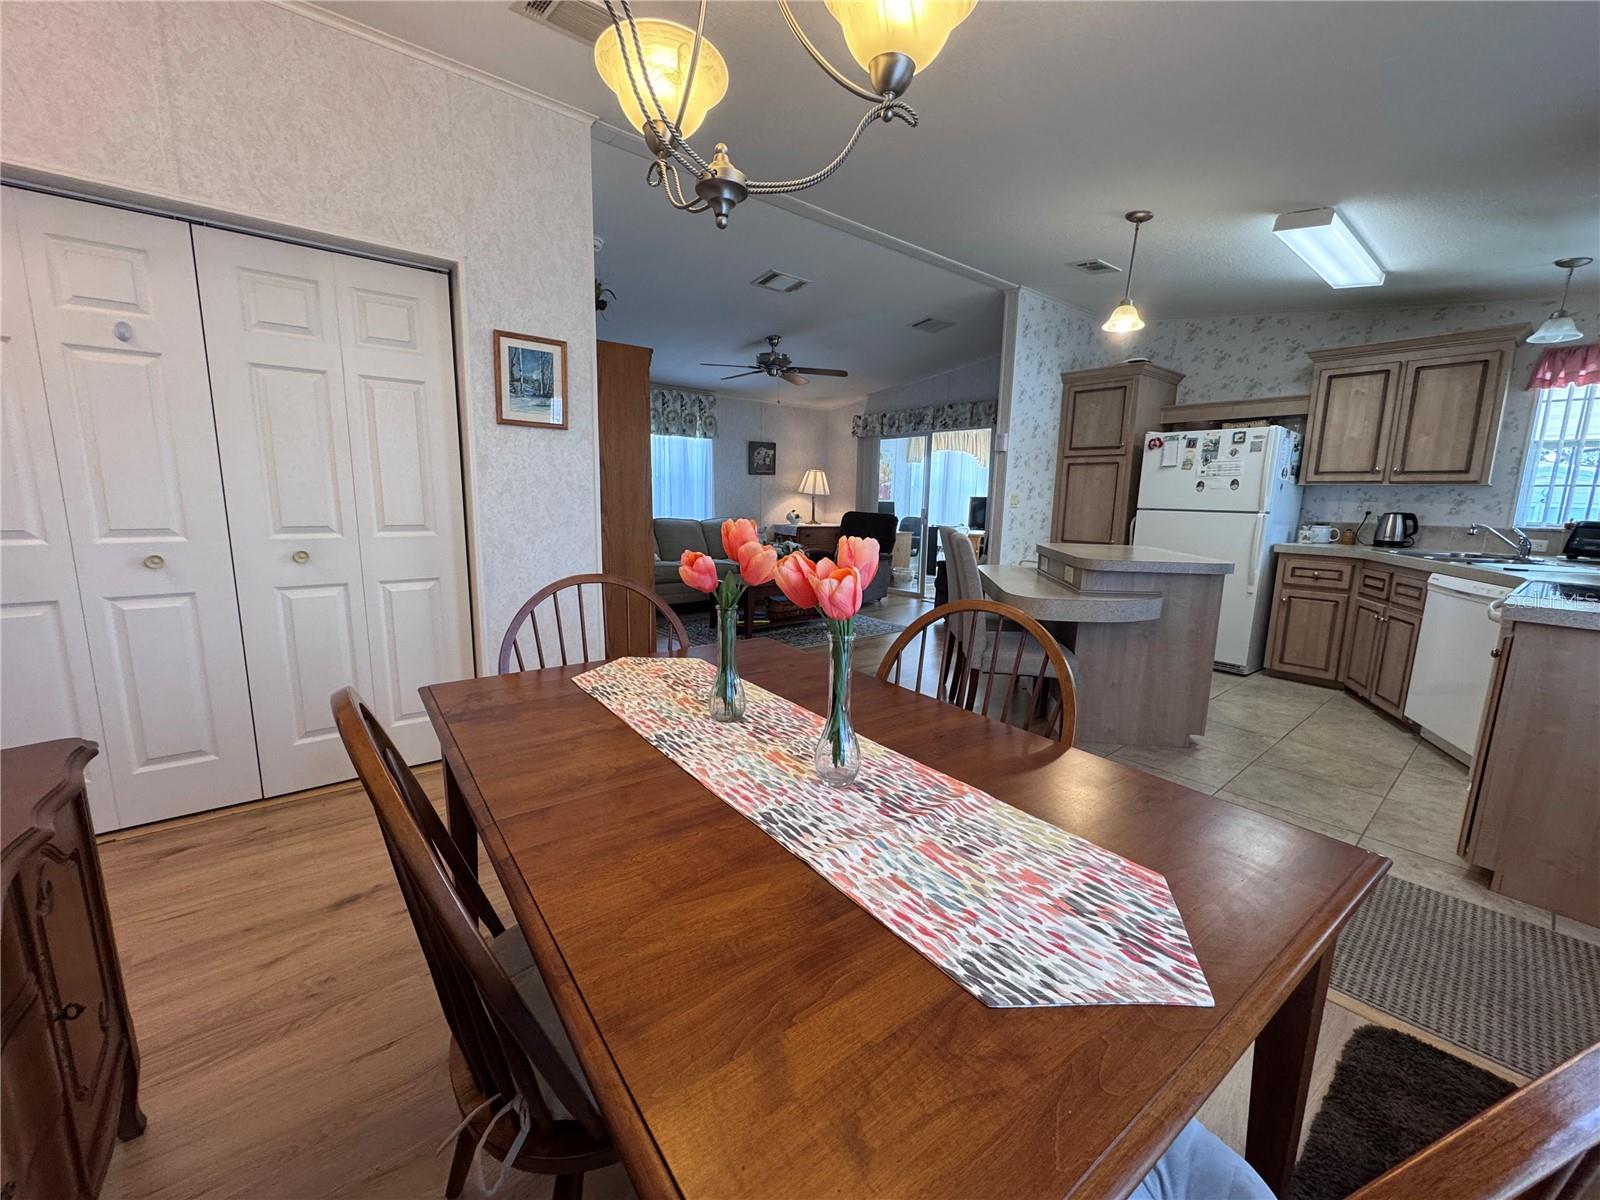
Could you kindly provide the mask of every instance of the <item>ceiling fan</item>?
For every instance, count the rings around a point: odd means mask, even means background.
[[[766,339],[770,347],[769,351],[758,353],[754,364],[702,363],[701,366],[737,368],[738,374],[723,377],[724,381],[759,373],[775,378],[781,378],[792,384],[803,385],[810,383],[806,376],[848,377],[848,372],[842,370],[792,366],[791,356],[779,350],[780,335],[769,335]]]

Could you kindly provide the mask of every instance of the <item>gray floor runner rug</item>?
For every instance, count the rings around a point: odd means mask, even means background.
[[[1486,1071],[1395,1030],[1367,1024],[1351,1035],[1340,1057],[1326,1097],[1313,1120],[1288,1193],[1288,1200],[1339,1200],[1460,1125],[1514,1090],[1513,1085]]]
[[[1386,877],[1357,912],[1339,942],[1331,986],[1339,992],[1521,1074],[1536,1077],[1600,1040],[1600,947],[1392,876]]]

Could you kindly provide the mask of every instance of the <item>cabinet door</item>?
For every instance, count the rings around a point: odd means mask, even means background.
[[[1280,588],[1273,618],[1268,665],[1272,670],[1331,681],[1338,680],[1341,648],[1344,640],[1345,614],[1348,602],[1344,595],[1325,592],[1285,590]]]
[[[1503,353],[1497,349],[1415,361],[1406,364],[1396,413],[1387,480],[1392,483],[1487,482],[1503,396]]]
[[[1059,488],[1054,540],[1070,542],[1118,544],[1126,542],[1127,475],[1128,465],[1125,455],[1092,458],[1064,458],[1060,464],[1061,479]]]
[[[8,1009],[7,1016],[12,1022],[6,1031],[3,1051],[5,1067],[0,1092],[6,1119],[0,1123],[0,1195],[18,1200],[69,1198],[88,1194],[73,1158],[73,1136],[44,997],[30,978],[25,986],[24,999],[15,1017]]]
[[[46,392],[117,807],[122,823],[135,824],[259,798],[261,790],[189,230],[184,222],[29,192],[7,194],[17,213],[32,312],[41,352]]]
[[[1402,716],[1408,691],[1415,650],[1421,622],[1421,614],[1392,606],[1385,610],[1372,675],[1370,698],[1375,705],[1398,717]]]
[[[1388,461],[1395,402],[1401,370],[1399,362],[1322,369],[1317,372],[1307,426],[1302,483],[1376,482],[1384,479]]]
[[[1348,689],[1363,697],[1369,697],[1372,691],[1383,630],[1384,607],[1380,604],[1359,598],[1353,601],[1349,617],[1345,651],[1339,678]]]
[[[1125,449],[1127,440],[1127,423],[1132,410],[1134,385],[1125,382],[1068,388],[1065,396],[1061,450],[1063,454],[1101,454]]]

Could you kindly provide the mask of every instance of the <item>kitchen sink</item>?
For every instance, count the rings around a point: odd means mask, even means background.
[[[1516,563],[1520,561],[1515,556],[1469,552],[1451,552],[1414,549],[1402,549],[1389,552],[1402,556],[1420,558],[1431,561],[1493,564]]]

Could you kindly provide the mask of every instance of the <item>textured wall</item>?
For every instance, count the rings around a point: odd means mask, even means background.
[[[0,5],[4,122],[0,154],[7,165],[83,180],[87,191],[124,190],[181,207],[199,206],[332,239],[360,242],[454,264],[478,643],[494,647],[511,612],[535,588],[560,575],[598,568],[592,283],[590,142],[587,122],[291,10],[260,3],[18,3]],[[569,429],[557,433],[494,423],[492,331],[499,327],[569,342]]]
[[[1178,402],[1196,403],[1308,393],[1312,384],[1308,350],[1416,337],[1543,320],[1553,305],[1548,301],[1520,301],[1405,308],[1348,310],[1154,321],[1136,335],[1103,334],[1094,318],[1025,289],[1018,296],[1013,358],[1006,489],[1008,500],[1001,561],[1017,562],[1048,534],[1059,423],[1060,372],[1109,365],[1140,355],[1185,374]],[[1306,488],[1303,513],[1309,519],[1354,523],[1367,510],[1414,510],[1424,525],[1452,526],[1481,521],[1506,525],[1512,518],[1535,395],[1521,388],[1543,347],[1522,345],[1515,358],[1490,485],[1320,486]],[[1600,309],[1574,301],[1571,307],[1580,326],[1592,335],[1600,330]]]
[[[818,520],[833,519],[853,506],[855,457],[836,458],[839,447],[836,432],[841,426],[848,431],[849,410],[821,410],[789,404],[771,404],[722,395],[717,400],[718,435],[713,453],[715,514],[719,516],[750,516],[764,526],[780,521],[789,510],[796,507],[803,516],[810,516],[811,500],[796,490],[805,470],[816,466],[828,473],[831,495],[816,502]],[[747,442],[770,441],[777,443],[777,473],[773,476],[752,476],[747,473]]]

